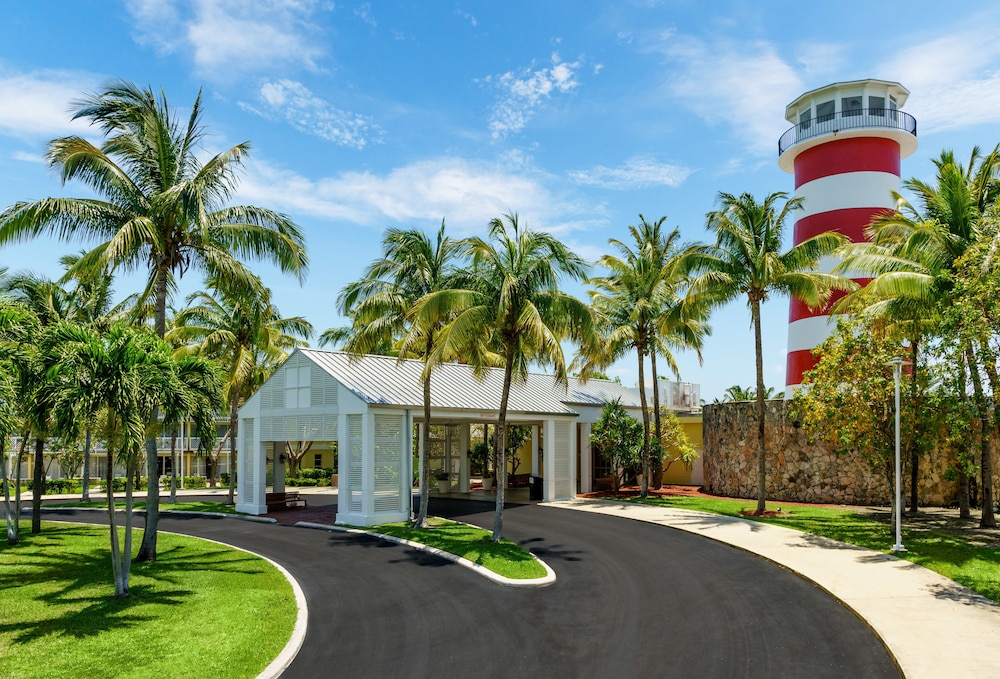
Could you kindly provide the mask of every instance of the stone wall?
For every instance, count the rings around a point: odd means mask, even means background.
[[[766,403],[766,492],[769,500],[841,504],[889,504],[891,489],[883,474],[876,473],[856,454],[838,454],[828,446],[809,442],[803,428],[788,415],[788,401],[773,400]],[[734,497],[757,498],[757,431],[753,402],[707,404],[703,410],[704,458],[704,486],[707,492]],[[957,500],[958,482],[943,479],[943,473],[950,463],[931,453],[920,457],[919,503],[928,506],[949,504]],[[904,497],[908,497],[909,471],[904,471]],[[994,454],[994,471],[1000,469]],[[1000,488],[995,478],[994,489]]]

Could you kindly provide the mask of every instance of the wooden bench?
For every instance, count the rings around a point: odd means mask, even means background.
[[[266,493],[266,504],[268,512],[287,509],[297,507],[306,507],[307,505],[305,498],[301,497],[298,491],[290,491],[286,492],[272,492]]]
[[[513,474],[508,477],[508,488],[514,488],[525,487],[529,485],[530,474]]]

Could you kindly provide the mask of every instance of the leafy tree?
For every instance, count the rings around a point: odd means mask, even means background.
[[[13,204],[0,215],[0,243],[17,242],[40,236],[95,240],[100,243],[77,261],[74,270],[147,270],[148,278],[139,306],[151,297],[154,307],[154,329],[159,338],[165,336],[167,299],[182,275],[192,266],[215,277],[231,290],[250,287],[251,274],[239,258],[248,257],[270,261],[285,272],[303,276],[308,262],[301,231],[287,216],[259,207],[226,205],[236,188],[238,172],[251,147],[247,141],[202,162],[197,155],[203,135],[201,93],[197,96],[186,125],[179,124],[164,96],[126,81],[112,81],[99,93],[86,95],[75,104],[73,119],[90,120],[106,137],[100,148],[78,135],[51,140],[47,156],[50,166],[60,170],[62,182],[79,179],[102,198],[50,198]],[[147,501],[146,528],[140,553],[141,560],[155,561],[159,492],[157,483],[150,483]],[[155,439],[147,440],[147,477],[155,479],[158,471]],[[156,423],[159,414],[154,412],[149,421]]]
[[[725,390],[723,398],[721,402],[730,402],[753,401],[756,399],[756,390],[753,386],[747,387],[743,387],[739,385],[734,385],[729,387]],[[773,398],[774,392],[774,387],[766,387],[764,393],[767,400]],[[716,404],[720,402],[719,399],[715,399]]]
[[[666,472],[672,464],[679,462],[689,469],[698,455],[686,435],[682,426],[675,413],[668,408],[661,406],[660,416],[662,423],[662,429],[658,440],[661,453],[659,460],[653,461],[662,467],[662,472]]]
[[[13,507],[10,500],[9,475],[6,452],[3,448],[10,434],[21,426],[22,401],[18,389],[24,384],[21,375],[29,359],[27,347],[38,326],[37,318],[25,307],[12,301],[9,297],[0,297],[0,482],[3,486],[4,508],[8,544],[15,545],[19,540],[20,494],[20,473],[26,435],[22,439],[22,444],[16,459],[16,468],[14,481],[15,499]]]
[[[745,298],[750,311],[755,343],[756,365],[756,409],[758,444],[758,512],[766,510],[765,388],[764,383],[760,307],[773,294],[787,294],[802,301],[812,308],[819,308],[828,301],[832,289],[853,289],[854,284],[841,276],[817,272],[819,259],[832,253],[847,241],[842,235],[829,232],[810,238],[782,253],[781,249],[786,221],[790,214],[801,206],[801,199],[787,200],[779,210],[779,203],[788,197],[784,192],[768,194],[760,203],[749,193],[738,195],[719,193],[720,209],[707,214],[707,228],[717,236],[714,244],[691,247],[685,255],[684,270],[697,276],[691,283],[688,295],[709,307],[720,306],[738,298]]]
[[[584,262],[561,242],[549,234],[522,227],[515,213],[491,220],[488,241],[474,236],[462,242],[463,251],[471,260],[466,289],[450,291],[447,306],[442,292],[426,296],[414,310],[416,316],[424,319],[441,318],[435,309],[459,309],[453,319],[442,329],[440,341],[432,356],[435,361],[456,355],[471,364],[477,375],[484,375],[490,366],[503,366],[503,383],[494,445],[498,461],[498,487],[492,541],[502,539],[502,520],[506,481],[507,431],[506,419],[511,386],[514,380],[525,381],[530,362],[554,365],[556,381],[566,382],[566,366],[561,341],[565,339],[581,340],[592,332],[592,319],[588,306],[558,288],[560,279],[582,280],[585,275]]]
[[[890,490],[894,484],[895,417],[895,397],[893,367],[887,364],[901,352],[898,343],[875,328],[858,320],[850,321],[840,320],[837,331],[815,352],[819,359],[816,366],[803,377],[806,388],[797,392],[791,410],[802,422],[807,433],[842,454],[857,454],[877,473],[883,475]],[[901,448],[911,440],[921,444],[922,414],[908,399],[901,400]],[[906,387],[911,376],[904,373],[901,378],[902,389]],[[890,491],[890,504],[896,512],[895,495]]]
[[[641,462],[641,446],[642,424],[630,415],[620,404],[620,398],[602,405],[601,415],[591,427],[590,441],[610,460],[614,470],[614,483],[616,490],[619,485],[621,472]]]
[[[213,293],[200,291],[188,296],[189,307],[176,314],[169,339],[192,344],[192,349],[219,362],[226,374],[225,399],[229,412],[230,464],[232,469],[236,469],[238,432],[238,408],[251,393],[262,367],[279,364],[287,355],[287,351],[303,344],[312,332],[312,326],[302,317],[283,317],[271,301],[270,290],[254,277],[252,286],[242,290],[229,289],[213,276],[207,281]],[[234,502],[235,474],[230,473],[228,503]]]
[[[347,333],[333,329],[327,330],[320,339],[346,336],[345,350],[356,354],[377,353],[395,355],[400,359],[419,358],[424,364],[422,379],[423,418],[422,439],[420,447],[419,508],[413,527],[427,527],[427,510],[429,502],[430,462],[427,452],[430,446],[431,380],[435,364],[452,356],[438,352],[441,328],[451,319],[456,299],[453,290],[456,278],[456,261],[459,255],[459,244],[445,235],[445,224],[443,219],[434,241],[420,230],[388,229],[383,240],[383,256],[368,267],[361,279],[348,285],[337,298],[342,312],[352,318],[352,326]]]

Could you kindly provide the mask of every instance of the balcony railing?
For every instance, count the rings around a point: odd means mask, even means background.
[[[899,130],[917,136],[917,124],[914,117],[904,112],[892,109],[878,108],[876,109],[862,109],[838,112],[831,115],[820,116],[814,119],[800,123],[787,130],[780,138],[778,144],[779,156],[797,143],[822,135],[836,133],[843,130],[863,128],[886,128]]]

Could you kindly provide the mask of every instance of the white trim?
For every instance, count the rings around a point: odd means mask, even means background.
[[[893,174],[884,172],[848,172],[820,178],[801,185],[795,192],[795,198],[803,197],[803,207],[794,214],[796,221],[814,215],[834,210],[857,208],[882,208],[895,209],[895,202],[890,192],[900,190],[900,178]]]
[[[791,353],[797,351],[814,349],[822,344],[836,329],[836,315],[832,316],[823,315],[798,320],[788,324],[788,331],[787,352]]]

